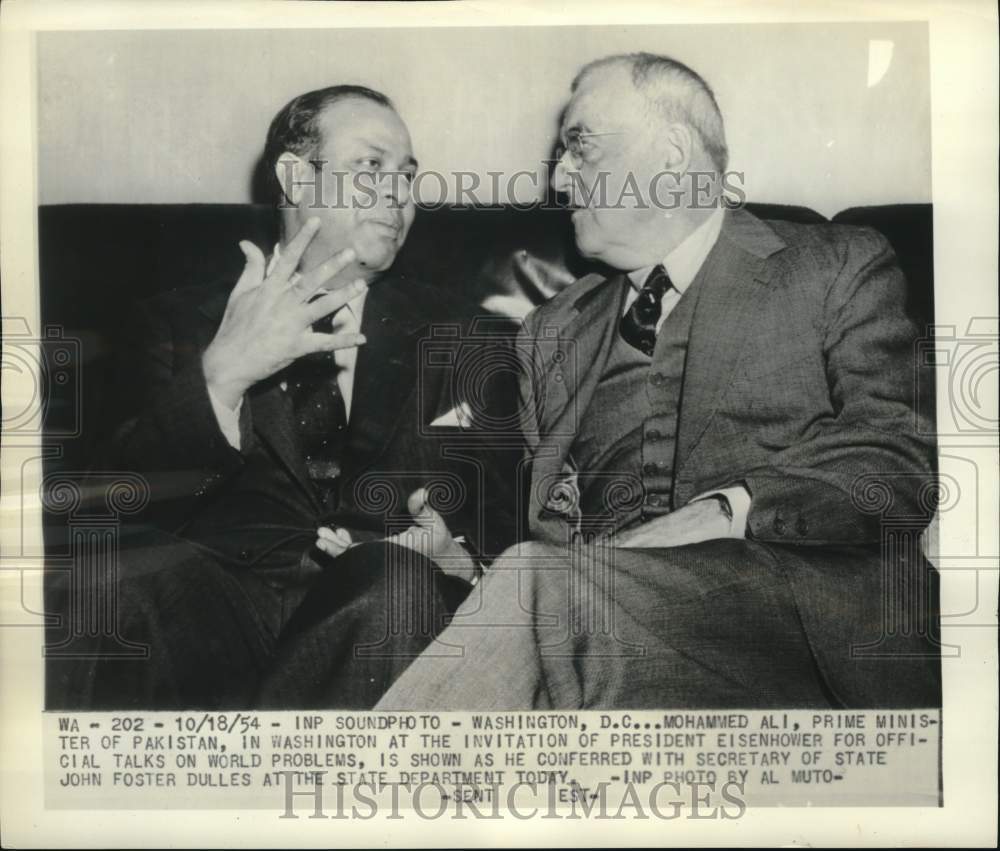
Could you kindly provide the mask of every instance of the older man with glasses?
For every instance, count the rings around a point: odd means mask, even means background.
[[[578,249],[617,272],[583,278],[526,318],[521,343],[526,358],[521,398],[531,480],[529,518],[532,540],[509,550],[495,562],[438,641],[463,648],[462,657],[429,656],[415,661],[378,706],[393,709],[673,707],[902,707],[934,705],[940,701],[935,572],[917,552],[882,553],[882,519],[865,500],[865,487],[892,488],[895,509],[910,516],[921,514],[921,492],[934,481],[934,447],[913,406],[913,346],[916,330],[904,313],[905,282],[887,241],[871,229],[761,221],[724,200],[727,147],[722,116],[712,91],[697,72],[665,56],[637,54],[607,57],[585,67],[574,80],[552,184],[569,198]],[[888,653],[880,652],[886,624],[901,624]],[[903,594],[883,583],[887,570],[902,579]]]

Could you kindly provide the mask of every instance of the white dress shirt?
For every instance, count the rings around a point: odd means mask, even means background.
[[[661,299],[661,314],[656,326],[657,332],[692,283],[719,237],[724,217],[723,207],[716,207],[708,218],[664,258],[662,263],[672,283]],[[732,515],[730,526],[730,537],[745,538],[747,520],[752,498],[744,485],[735,485],[699,495],[693,501],[719,496],[727,499]],[[623,315],[635,300],[654,266],[650,266],[628,273],[632,286],[626,296]]]
[[[350,416],[353,391],[353,384],[358,350],[356,346],[338,350],[333,353],[335,362],[339,368],[337,379],[338,386],[343,399],[348,420]],[[231,446],[237,450],[241,449],[239,417],[243,402],[242,397],[234,410],[223,404],[209,389],[209,398],[221,431]],[[364,305],[367,294],[367,290],[351,299],[334,317],[332,330],[334,334],[346,333],[360,333]],[[270,274],[280,255],[280,245],[276,245],[272,256],[267,267],[266,274]],[[299,276],[296,272],[289,281],[290,285],[295,283]],[[286,389],[286,383],[281,382],[282,390]]]
[[[664,258],[662,262],[673,286],[665,292],[661,301],[661,315],[656,327],[657,332],[693,281],[717,240],[723,223],[724,211],[721,207],[716,207],[708,218]],[[623,314],[628,310],[655,266],[650,266],[630,272],[628,276],[633,286],[626,296]]]

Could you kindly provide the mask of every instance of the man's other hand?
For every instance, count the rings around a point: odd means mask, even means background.
[[[360,280],[312,299],[318,290],[353,261],[355,256],[353,249],[341,251],[307,273],[293,278],[303,253],[319,229],[319,220],[314,217],[309,219],[284,250],[270,273],[265,275],[266,260],[256,245],[246,241],[239,243],[247,261],[242,275],[230,295],[220,327],[202,357],[202,366],[209,389],[218,400],[234,409],[249,388],[309,353],[354,347],[365,343],[363,335],[314,333],[311,325],[339,308],[366,289],[366,283]]]
[[[731,537],[731,519],[718,498],[710,497],[694,501],[675,511],[619,533],[616,537],[616,547],[642,549],[681,546],[711,540]]]
[[[427,493],[423,487],[412,493],[408,500],[408,509],[415,521],[414,525],[396,535],[386,538],[387,542],[396,544],[420,553],[435,562],[442,571],[450,575],[472,583],[478,574],[478,568],[469,554],[452,536],[443,518],[427,502]]]
[[[316,547],[330,557],[335,558],[343,553],[353,545],[353,540],[348,530],[341,528],[320,527],[317,531]]]

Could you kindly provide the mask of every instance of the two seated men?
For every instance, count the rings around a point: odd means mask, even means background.
[[[142,666],[95,662],[76,674],[85,706],[199,707],[239,706],[415,709],[782,706],[920,706],[938,701],[934,570],[914,552],[891,566],[921,593],[886,597],[880,519],[857,496],[864,482],[888,481],[899,506],[914,506],[933,475],[934,451],[914,412],[912,368],[914,328],[903,312],[905,283],[886,241],[872,230],[762,221],[725,203],[722,187],[728,159],[723,120],[712,91],[696,72],[664,56],[634,54],[599,59],[578,74],[563,119],[553,186],[568,198],[579,251],[613,271],[581,279],[529,316],[513,349],[522,365],[520,387],[495,393],[491,422],[518,422],[525,463],[518,466],[509,441],[477,431],[477,410],[463,429],[428,429],[464,406],[450,382],[422,367],[420,350],[434,326],[468,318],[455,301],[390,269],[415,214],[410,182],[416,166],[407,129],[387,98],[367,88],[339,86],[302,95],[278,113],[268,135],[266,157],[278,183],[283,236],[269,258],[248,242],[240,281],[216,294],[181,289],[144,306],[129,364],[145,397],[115,438],[114,463],[147,475],[154,491],[153,526],[124,559],[121,595],[124,635],[150,644],[152,657]],[[887,613],[919,598],[918,625],[884,653],[858,652],[881,636]],[[317,168],[348,178],[317,182]]]

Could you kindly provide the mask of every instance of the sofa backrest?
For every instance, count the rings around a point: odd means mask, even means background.
[[[46,424],[51,438],[62,447],[61,456],[49,466],[65,470],[85,469],[99,431],[98,415],[113,389],[108,387],[116,336],[130,303],[184,285],[237,279],[244,259],[236,243],[249,238],[267,252],[278,238],[274,209],[260,205],[91,205],[91,204],[42,206],[38,209],[42,324],[80,342],[71,348],[74,362],[63,367],[69,379],[52,383],[46,400]],[[577,276],[599,268],[580,257],[573,246],[572,225],[565,209],[445,208],[420,211],[396,266],[428,282],[462,294],[488,312],[516,318],[570,284]],[[837,215],[834,221],[875,226],[892,242],[909,279],[908,310],[921,325],[933,321],[931,205],[853,208]],[[809,208],[752,204],[747,209],[764,219],[823,222],[825,218]],[[66,436],[52,437],[60,429]]]

